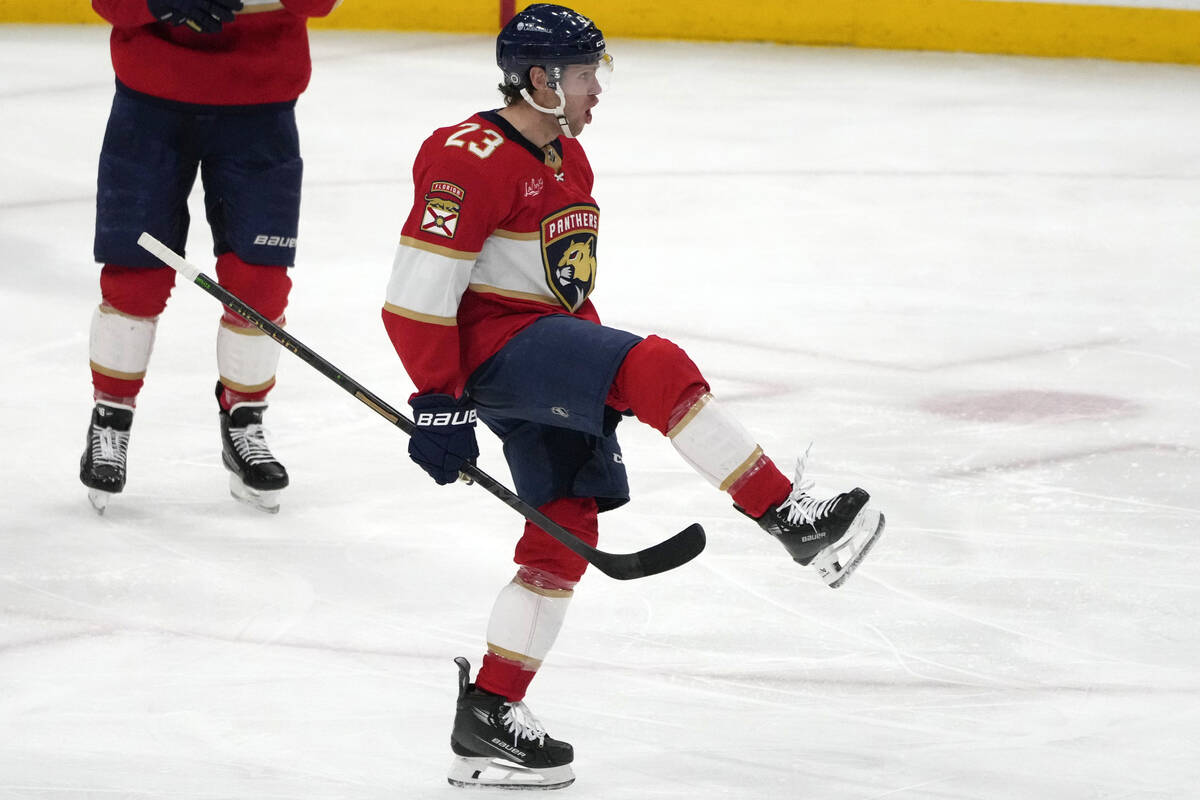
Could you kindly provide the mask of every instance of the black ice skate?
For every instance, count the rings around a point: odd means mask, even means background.
[[[573,749],[570,744],[551,738],[523,702],[510,703],[502,696],[484,691],[469,683],[470,665],[465,658],[454,659],[459,669],[459,689],[451,745],[456,757],[448,776],[448,783],[460,787],[492,787],[506,789],[558,789],[569,785],[575,780],[572,768]]]
[[[870,495],[860,487],[826,500],[817,500],[806,493],[814,483],[802,481],[805,458],[801,458],[790,495],[784,502],[755,519],[764,530],[779,540],[795,561],[804,566],[812,565],[826,584],[832,588],[840,587],[863,559],[883,532],[885,521],[882,513],[866,507]]]
[[[128,444],[134,409],[130,406],[115,403],[97,402],[94,407],[86,436],[85,450],[80,461],[80,480],[89,489],[88,498],[97,512],[103,514],[111,495],[122,492],[126,478],[126,463]]]
[[[228,412],[221,408],[220,423],[222,442],[222,458],[224,465],[230,472],[230,490],[233,497],[269,513],[276,513],[279,509],[278,493],[289,484],[287,471],[271,452],[266,442],[262,421],[267,402],[244,402],[235,404]]]

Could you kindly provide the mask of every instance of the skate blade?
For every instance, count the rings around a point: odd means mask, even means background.
[[[257,490],[246,486],[238,475],[230,474],[230,492],[232,497],[259,510],[273,514],[279,512],[279,496],[282,490]]]
[[[446,779],[451,785],[462,788],[491,788],[525,790],[548,790],[564,788],[574,782],[575,776],[570,764],[542,769],[527,768],[498,758],[457,756]]]
[[[865,558],[881,535],[885,527],[885,518],[883,514],[870,508],[864,508],[854,520],[850,531],[834,545],[821,552],[814,560],[813,565],[824,582],[831,588],[838,588],[843,584]]]
[[[96,489],[89,489],[88,494],[88,498],[91,505],[98,514],[103,515],[108,503],[112,496],[112,493]]]

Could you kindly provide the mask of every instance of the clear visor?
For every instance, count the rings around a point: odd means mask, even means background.
[[[574,64],[561,67],[561,76],[558,81],[558,85],[566,96],[579,95],[597,95],[609,89],[613,68],[613,58],[605,52],[596,64]]]

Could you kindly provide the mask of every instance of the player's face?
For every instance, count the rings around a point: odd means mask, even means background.
[[[578,64],[565,66],[559,84],[565,95],[597,95],[607,89],[610,82],[613,69],[613,58],[605,53],[596,64]]]
[[[573,134],[577,136],[592,119],[592,110],[599,102],[599,95],[607,88],[612,71],[612,58],[606,54],[601,59],[599,63],[586,65],[567,65],[558,83],[565,97],[565,106],[564,113]]]

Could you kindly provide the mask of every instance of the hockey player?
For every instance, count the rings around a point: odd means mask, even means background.
[[[93,0],[93,8],[112,24],[111,53],[116,76],[116,91],[100,156],[94,256],[101,264],[101,300],[90,327],[90,362],[95,402],[79,473],[95,508],[102,513],[110,496],[124,489],[130,428],[150,358],[157,322],[172,288],[176,274],[136,244],[146,230],[178,252],[184,251],[189,225],[188,198],[199,168],[205,192],[206,215],[212,230],[218,280],[245,301],[282,325],[296,248],[302,168],[293,106],[311,77],[306,18],[327,15],[341,0]],[[278,494],[288,483],[288,474],[267,446],[262,426],[267,394],[274,385],[279,350],[273,341],[226,308],[216,335],[218,381],[216,385],[223,463],[230,472],[233,495],[266,511],[278,511]]]
[[[827,585],[839,586],[883,531],[883,516],[867,507],[868,494],[860,488],[822,501],[808,495],[800,464],[794,482],[785,477],[745,430],[713,396],[704,377],[680,347],[659,336],[641,336],[601,325],[589,296],[596,282],[599,211],[591,194],[593,174],[576,136],[590,123],[613,63],[600,30],[587,18],[560,5],[536,4],[515,15],[496,40],[505,106],[438,130],[423,143],[414,163],[415,202],[403,228],[382,313],[387,332],[418,391],[410,398],[417,430],[410,439],[409,455],[440,484],[449,484],[478,453],[474,428],[479,418],[501,438],[517,492],[526,501],[594,547],[598,540],[597,514],[629,501],[628,485],[614,428],[629,413],[663,433],[691,466],[716,487],[729,493],[736,508],[781,542],[794,561],[814,567]],[[459,657],[459,693],[451,743],[455,758],[448,779],[455,785],[556,788],[573,782],[571,745],[552,738],[522,702],[528,686],[549,652],[586,563],[529,522],[515,549],[516,577],[499,592],[487,629],[487,652],[473,684],[468,661]]]

